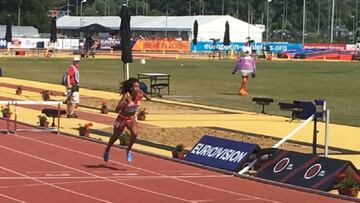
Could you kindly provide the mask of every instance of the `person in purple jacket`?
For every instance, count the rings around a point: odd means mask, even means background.
[[[246,90],[247,80],[248,82],[248,76],[251,75],[254,79],[256,75],[256,66],[255,61],[251,56],[251,47],[246,46],[246,47],[243,48],[244,56],[239,57],[239,58],[234,68],[233,69],[232,74],[235,74],[236,72],[240,72],[242,77],[241,84],[239,91],[239,95],[243,95],[241,96],[248,95],[248,94]]]

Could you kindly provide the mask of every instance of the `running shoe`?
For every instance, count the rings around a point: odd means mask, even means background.
[[[104,161],[108,161],[109,159],[109,151],[106,151],[105,149],[103,156]]]
[[[132,154],[130,150],[126,150],[126,157],[128,162],[132,162]]]
[[[71,118],[78,118],[78,114],[77,116],[74,112],[71,116]]]
[[[67,118],[78,118],[78,116],[74,113],[72,114],[67,115]]]

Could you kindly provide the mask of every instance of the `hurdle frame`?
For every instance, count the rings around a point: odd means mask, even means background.
[[[3,120],[6,120],[6,129],[0,129],[0,132],[6,132],[4,133],[9,134],[10,119],[11,118],[6,117],[8,118],[5,119],[2,117]],[[0,102],[0,104],[5,104],[6,106],[6,108],[10,109],[10,103],[8,102]]]
[[[7,101],[0,101],[0,105],[2,104],[6,104],[9,109],[10,105],[14,105],[14,118],[13,123],[14,121],[14,127],[13,131],[11,131],[10,126],[10,118],[7,118],[7,129],[1,131],[5,131],[7,134],[12,133],[16,134],[16,132],[27,131],[34,131],[39,132],[46,131],[55,132],[55,130],[59,136],[60,132],[60,105],[64,102],[62,101],[20,101],[11,100]],[[18,121],[17,110],[17,106],[19,105],[57,105],[57,110],[58,114],[57,121],[57,128],[52,128],[46,129],[40,128],[31,130],[29,129],[18,129],[17,126]]]
[[[296,133],[305,126],[312,121],[314,121],[313,138],[313,153],[315,152],[316,154],[316,140],[317,136],[315,135],[319,132],[317,132],[317,126],[316,122],[317,122],[318,113],[322,113],[323,121],[325,121],[324,138],[324,157],[328,157],[328,133],[329,129],[330,111],[329,109],[323,108],[323,110],[319,112],[316,112],[310,116],[303,122],[288,134],[275,144],[271,147],[273,148],[277,148]],[[255,159],[241,170],[237,173],[239,174],[243,174],[253,167],[257,162],[257,159]]]

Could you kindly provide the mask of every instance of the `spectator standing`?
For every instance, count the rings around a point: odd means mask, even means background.
[[[90,34],[88,34],[85,39],[85,57],[88,58],[89,50],[91,53],[91,49],[94,44],[94,40]]]
[[[77,108],[80,101],[79,88],[80,75],[79,72],[79,66],[80,58],[78,57],[74,57],[73,60],[72,64],[67,68],[66,73],[66,77],[67,77],[66,81],[67,97],[66,101],[67,107],[67,117],[70,118],[75,118],[79,117],[74,113],[75,108]]]
[[[93,57],[91,58],[95,58],[95,54],[96,50],[100,43],[98,39],[97,39],[95,40],[94,40],[90,50],[90,55]]]

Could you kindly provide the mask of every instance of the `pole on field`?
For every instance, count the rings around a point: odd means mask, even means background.
[[[324,152],[324,156],[327,157],[328,155],[328,135],[330,115],[330,111],[328,108],[325,112],[325,130],[324,132],[325,136],[324,136],[325,138],[324,143],[325,147]]]

